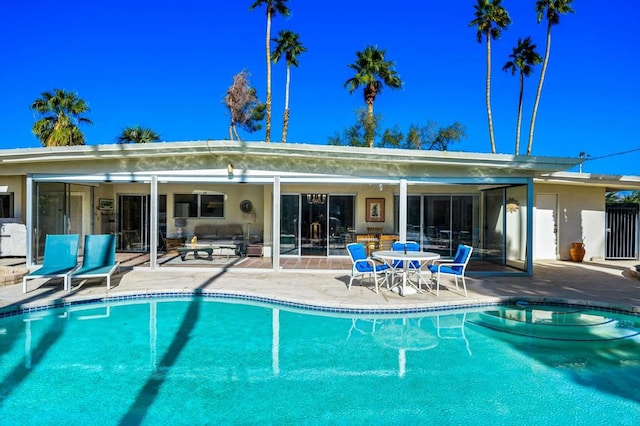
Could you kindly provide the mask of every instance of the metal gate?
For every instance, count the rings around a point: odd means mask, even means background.
[[[606,248],[605,259],[638,259],[638,220],[639,204],[606,204]]]

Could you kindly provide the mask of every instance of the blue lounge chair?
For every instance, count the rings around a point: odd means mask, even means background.
[[[101,235],[86,235],[85,240],[83,260],[81,267],[73,271],[68,282],[69,286],[66,290],[71,291],[71,284],[73,279],[83,279],[105,277],[107,282],[107,289],[110,289],[110,281],[112,273],[120,266],[115,257],[116,245],[116,235],[110,234],[103,234]]]
[[[23,292],[27,293],[27,280],[37,278],[63,278],[65,290],[69,284],[69,275],[77,266],[77,259],[79,235],[75,234],[58,235],[48,234],[45,240],[45,248],[43,262],[41,267],[31,272],[23,277]]]
[[[356,276],[360,276],[361,282],[364,275],[373,276],[375,285],[376,293],[379,293],[379,279],[388,283],[388,274],[390,269],[390,265],[378,263],[371,258],[367,257],[364,246],[359,243],[352,243],[347,245],[347,249],[352,259],[352,266],[351,277],[347,288],[350,290],[352,283]]]
[[[437,275],[436,295],[439,295],[440,279],[441,275],[451,275],[455,278],[456,289],[459,289],[458,284],[458,277],[461,276],[465,297],[467,297],[467,293],[465,279],[465,271],[472,254],[473,248],[470,246],[459,244],[455,256],[452,260],[435,260],[428,268],[433,274]]]

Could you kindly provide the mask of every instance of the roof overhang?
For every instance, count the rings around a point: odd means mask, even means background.
[[[535,183],[544,183],[562,185],[582,185],[594,187],[603,187],[608,192],[612,192],[630,190],[640,190],[640,176],[609,175],[605,174],[580,173],[576,172],[554,172],[537,176],[534,180]]]
[[[544,173],[567,170],[579,164],[581,159],[577,158],[520,156],[501,154],[473,153],[463,152],[350,147],[325,145],[268,143],[219,140],[188,142],[164,142],[144,144],[118,144],[0,150],[0,174],[4,164],[15,173],[15,169],[38,169],[39,165],[53,166],[58,163],[100,162],[106,160],[129,160],[144,159],[144,166],[149,170],[159,170],[158,164],[166,164],[167,159],[200,158],[206,155],[251,163],[257,161],[282,162],[284,166],[293,163],[320,164],[329,162],[338,166],[345,164],[359,164],[368,169],[375,166],[378,176],[386,169],[395,170],[400,167],[409,170],[445,170],[456,176],[456,168],[472,176],[490,176],[498,173],[532,177]]]

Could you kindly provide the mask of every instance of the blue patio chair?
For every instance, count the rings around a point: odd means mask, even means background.
[[[379,279],[388,284],[388,274],[390,269],[389,265],[376,262],[373,258],[367,257],[364,246],[359,243],[351,243],[346,247],[351,257],[352,263],[351,277],[347,288],[350,290],[352,283],[356,276],[360,276],[360,281],[366,275],[373,276],[376,292],[379,293]]]
[[[472,254],[473,248],[470,246],[459,244],[455,256],[452,260],[440,259],[434,260],[433,264],[427,268],[437,277],[436,291],[436,295],[439,295],[440,279],[441,275],[451,275],[454,277],[457,291],[459,289],[458,284],[458,277],[461,277],[464,290],[465,297],[467,297],[467,292],[465,280],[465,271]]]
[[[41,267],[31,272],[23,277],[23,292],[27,293],[27,280],[37,278],[63,278],[64,288],[66,289],[69,284],[69,275],[77,266],[77,261],[79,234],[69,234],[61,235],[47,234],[45,240],[45,248],[43,262]]]
[[[406,247],[407,252],[420,252],[420,246],[417,242],[411,241],[399,241],[392,244],[392,251],[404,251]],[[409,262],[408,269],[408,274],[410,275],[417,276],[418,282],[418,288],[421,288],[421,282],[423,281],[428,282],[421,276],[421,270],[420,261],[413,261]],[[393,270],[400,269],[404,269],[404,262],[401,260],[397,260],[392,263]],[[392,282],[393,280],[393,271],[392,273]]]
[[[116,245],[116,235],[112,234],[102,234],[100,235],[86,235],[85,238],[84,252],[82,264],[77,270],[73,271],[68,282],[67,292],[71,290],[71,284],[73,279],[106,278],[107,285],[107,289],[110,289],[111,274],[120,266],[115,257]]]
[[[420,247],[418,243],[413,241],[401,242],[399,241],[392,244],[392,251],[404,251],[406,246],[406,251],[416,252],[420,251]],[[403,261],[397,260],[399,261],[394,261],[392,266],[395,268],[404,268]],[[414,268],[412,269],[420,268],[420,263],[417,261],[413,261],[409,263],[409,268]]]

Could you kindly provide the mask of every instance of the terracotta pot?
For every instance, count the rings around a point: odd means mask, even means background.
[[[570,252],[571,260],[575,262],[582,262],[585,254],[585,248],[584,243],[578,242],[573,242],[571,246]]]

